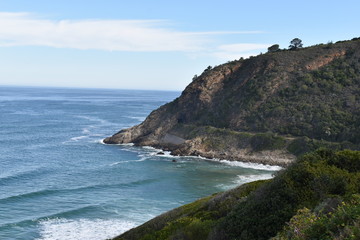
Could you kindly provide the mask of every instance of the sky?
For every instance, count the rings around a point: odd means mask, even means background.
[[[281,48],[288,48],[290,41],[294,38],[300,38],[305,46],[351,39],[360,36],[360,0],[305,0],[301,1],[265,0],[206,0],[172,0],[31,0],[0,0],[0,85],[70,87],[164,90],[172,90],[181,91],[190,83],[194,75],[200,75],[207,66],[214,66],[244,57],[254,56],[266,52],[268,47],[274,44],[279,44]]]

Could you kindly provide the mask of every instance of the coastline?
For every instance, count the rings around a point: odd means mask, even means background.
[[[166,124],[160,124],[163,122],[157,117],[159,109],[152,112],[145,121],[140,124],[127,129],[123,129],[115,134],[102,140],[104,144],[126,144],[131,143],[137,146],[148,146],[170,152],[173,156],[200,156],[209,159],[214,159],[255,163],[286,167],[295,161],[296,155],[289,151],[288,147],[294,143],[297,139],[270,133],[241,132],[228,129],[222,129],[208,126],[178,125],[176,127]]]
[[[284,159],[276,160],[269,150],[267,158],[272,160],[270,162],[266,159],[260,159],[261,155],[255,156],[248,156],[248,158],[244,157],[232,158],[231,159],[218,157],[204,156],[200,154],[199,155],[191,154],[174,154],[173,151],[169,151],[168,149],[145,145],[139,145],[132,143],[113,143],[109,144],[104,142],[105,139],[103,139],[98,142],[105,145],[126,146],[132,146],[145,148],[149,148],[154,150],[155,155],[167,157],[171,156],[175,158],[179,157],[194,158],[201,159],[206,161],[210,161],[222,163],[232,166],[239,166],[244,168],[248,168],[264,170],[270,170],[277,171],[282,169],[288,166],[288,165],[294,161],[288,159]]]

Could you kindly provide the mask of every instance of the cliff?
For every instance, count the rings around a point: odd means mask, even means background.
[[[139,125],[123,130],[104,140],[108,144],[134,143],[138,145],[146,145],[169,150],[175,155],[200,155],[204,157],[257,162],[269,164],[287,165],[294,160],[296,156],[320,146],[324,146],[341,149],[342,148],[359,149],[360,139],[359,127],[360,123],[360,39],[332,44],[323,44],[295,50],[283,50],[264,54],[244,60],[233,61],[213,68],[209,67],[198,77],[194,77],[193,82],[186,87],[180,97],[154,111]]]

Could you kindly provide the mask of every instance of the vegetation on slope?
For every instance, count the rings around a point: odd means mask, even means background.
[[[329,198],[349,199],[353,194],[360,193],[360,152],[353,152],[348,150],[339,152],[335,152],[328,150],[320,150],[312,154],[308,154],[284,171],[279,173],[277,177],[270,183],[252,194],[245,202],[241,203],[230,213],[222,224],[219,231],[224,233],[225,237],[220,239],[268,239],[276,235],[299,209],[305,208],[314,209],[320,204],[324,204]]]
[[[127,232],[115,239],[119,240],[123,239],[130,240],[149,240],[172,239],[194,239],[198,240],[207,239],[207,237],[212,230],[232,209],[234,205],[241,201],[244,201],[249,194],[267,181],[268,180],[262,180],[242,185],[236,188],[223,193],[219,193],[196,201],[170,211],[155,218],[133,230]]]
[[[223,151],[233,146],[234,144],[238,148],[250,148],[254,151],[271,150],[280,149],[286,147],[288,142],[286,138],[270,132],[264,133],[255,133],[234,131],[230,129],[225,129],[217,128],[210,126],[198,126],[192,125],[178,124],[171,132],[186,138],[190,138],[201,137],[203,140],[202,144],[207,151]],[[182,135],[186,132],[186,136]]]
[[[240,131],[265,132],[269,131],[283,135],[304,136],[311,138],[336,142],[347,141],[359,144],[360,134],[358,127],[360,123],[360,100],[359,96],[360,80],[360,40],[356,40],[333,44],[319,45],[294,51],[282,51],[269,53],[248,59],[225,64],[240,64],[240,68],[223,81],[222,89],[212,96],[212,101],[209,107],[198,109],[196,116],[187,116],[182,120],[200,125],[209,125],[221,128],[228,128]],[[198,81],[215,71],[219,70],[225,66],[223,65],[201,75]]]
[[[264,151],[274,151],[279,150],[290,153],[296,156],[300,156],[307,152],[314,151],[319,148],[330,148],[335,150],[350,149],[356,150],[360,148],[359,144],[355,144],[348,141],[338,142],[334,142],[314,139],[306,137],[295,137],[286,135],[282,135],[271,132],[248,132],[236,131],[226,128],[218,128],[210,126],[199,126],[188,124],[177,124],[171,131],[171,133],[186,139],[201,139],[202,152],[197,151],[192,153],[194,155],[201,155],[205,157],[219,157],[210,155],[214,152],[219,153],[220,157],[223,157],[229,160],[234,159],[227,153],[235,153],[240,149],[247,149],[253,153]],[[177,150],[173,151],[174,154],[178,154],[182,150],[180,146]],[[263,163],[271,164],[271,162],[264,161]],[[275,164],[281,165],[279,161]],[[282,165],[287,166],[288,163]]]
[[[291,218],[290,222],[286,225],[282,231],[278,233],[276,237],[272,238],[272,240],[286,240],[290,239],[297,240],[310,240],[314,239],[329,240],[356,240],[360,239],[360,194],[354,194],[344,201],[337,198],[331,198],[313,210],[306,208],[298,210],[297,214]]]
[[[152,220],[139,227],[129,231],[116,239],[203,239],[268,239],[272,237],[279,239],[359,239],[360,199],[360,152],[347,150],[337,152],[325,149],[321,149],[302,157],[295,163],[286,169],[279,172],[273,180],[255,182],[241,186],[230,191],[205,198],[171,211]]]

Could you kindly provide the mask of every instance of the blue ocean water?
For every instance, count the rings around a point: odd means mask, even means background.
[[[101,140],[119,130],[140,123],[153,110],[179,96],[180,92],[120,90],[83,89],[36,88],[0,87],[0,239],[38,240],[75,239],[104,239],[113,237],[163,212],[207,195],[228,189],[242,183],[258,179],[270,178],[276,167],[221,161],[211,161],[200,158],[188,157],[176,157],[177,162],[171,162],[175,157],[168,155],[156,155],[158,150],[147,147],[137,147],[129,145],[103,145]]]

